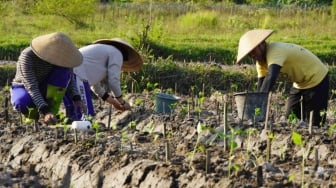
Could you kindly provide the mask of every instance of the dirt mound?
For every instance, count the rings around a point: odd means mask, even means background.
[[[160,114],[155,111],[155,102],[153,93],[143,94],[130,94],[126,97],[133,103],[133,111],[119,112],[111,109],[97,100],[95,104],[98,112],[94,120],[99,126],[88,132],[75,132],[67,126],[48,126],[38,123],[39,130],[35,130],[33,124],[20,123],[19,115],[9,108],[9,121],[5,118],[7,113],[5,108],[1,108],[0,133],[1,146],[0,151],[0,186],[7,187],[150,187],[298,187],[303,183],[309,187],[331,187],[336,186],[336,178],[335,129],[333,115],[328,115],[328,125],[322,128],[313,127],[312,133],[304,122],[300,122],[293,124],[281,120],[282,110],[274,107],[285,104],[281,96],[273,96],[270,120],[271,129],[265,131],[263,122],[242,122],[238,119],[235,104],[229,95],[226,102],[216,94],[201,101],[189,96],[182,96],[175,108],[171,114]],[[224,103],[227,104],[227,119],[228,131],[224,134],[224,118]],[[305,144],[293,143],[293,129],[300,140]]]

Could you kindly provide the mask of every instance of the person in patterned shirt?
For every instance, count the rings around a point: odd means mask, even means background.
[[[72,97],[72,99],[78,108],[84,108],[76,86],[73,80],[72,68],[81,65],[83,57],[70,38],[66,34],[59,32],[54,32],[54,33],[38,36],[31,41],[30,46],[24,49],[19,56],[16,66],[16,74],[12,82],[11,89],[11,102],[15,110],[32,119],[39,119],[39,114],[43,116],[44,122],[48,124],[52,124],[57,122],[57,114],[64,95],[66,93]]]

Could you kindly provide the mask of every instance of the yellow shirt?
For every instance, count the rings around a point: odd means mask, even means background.
[[[262,77],[266,76],[267,72],[267,66],[272,64],[276,64],[282,67],[280,71],[280,77],[284,78],[288,81],[293,82],[293,87],[300,89],[306,89],[311,88],[319,84],[324,78],[328,72],[327,66],[323,64],[319,58],[311,52],[301,46],[293,44],[276,42],[277,43],[267,43],[267,53],[266,57],[267,65],[257,62],[257,69],[258,77]]]

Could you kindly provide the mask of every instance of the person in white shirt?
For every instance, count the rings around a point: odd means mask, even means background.
[[[91,98],[89,97],[88,85],[94,93],[104,101],[112,105],[117,109],[123,111],[130,109],[130,104],[123,99],[120,83],[120,78],[121,72],[136,72],[140,70],[143,64],[143,59],[130,43],[120,38],[113,38],[111,39],[101,39],[79,49],[79,50],[83,56],[83,63],[79,66],[74,68],[74,72],[77,80],[80,80],[79,85],[80,86],[82,82],[87,91],[82,95],[87,104],[87,113],[90,115],[94,115],[94,111]],[[103,80],[107,80],[107,84]],[[79,89],[80,91],[84,89]]]

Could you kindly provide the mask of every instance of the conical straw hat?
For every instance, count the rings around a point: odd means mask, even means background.
[[[133,46],[126,41],[122,39],[118,38],[113,38],[111,39],[102,39],[92,42],[95,44],[107,44],[122,48],[126,50],[128,55],[128,56],[127,60],[123,62],[122,69],[123,71],[128,72],[135,72],[139,71],[143,64],[144,63],[142,58],[139,54],[133,47]]]
[[[256,30],[251,30],[247,32],[240,38],[239,42],[237,59],[236,63],[238,63],[246,56],[256,47],[263,41],[267,39],[273,32],[275,30],[270,30],[254,29]]]
[[[35,54],[42,59],[50,63],[58,66],[70,68],[78,66],[82,63],[83,58],[79,50],[75,46],[70,38],[66,34],[59,32],[44,35],[34,38],[31,42],[31,47]]]

